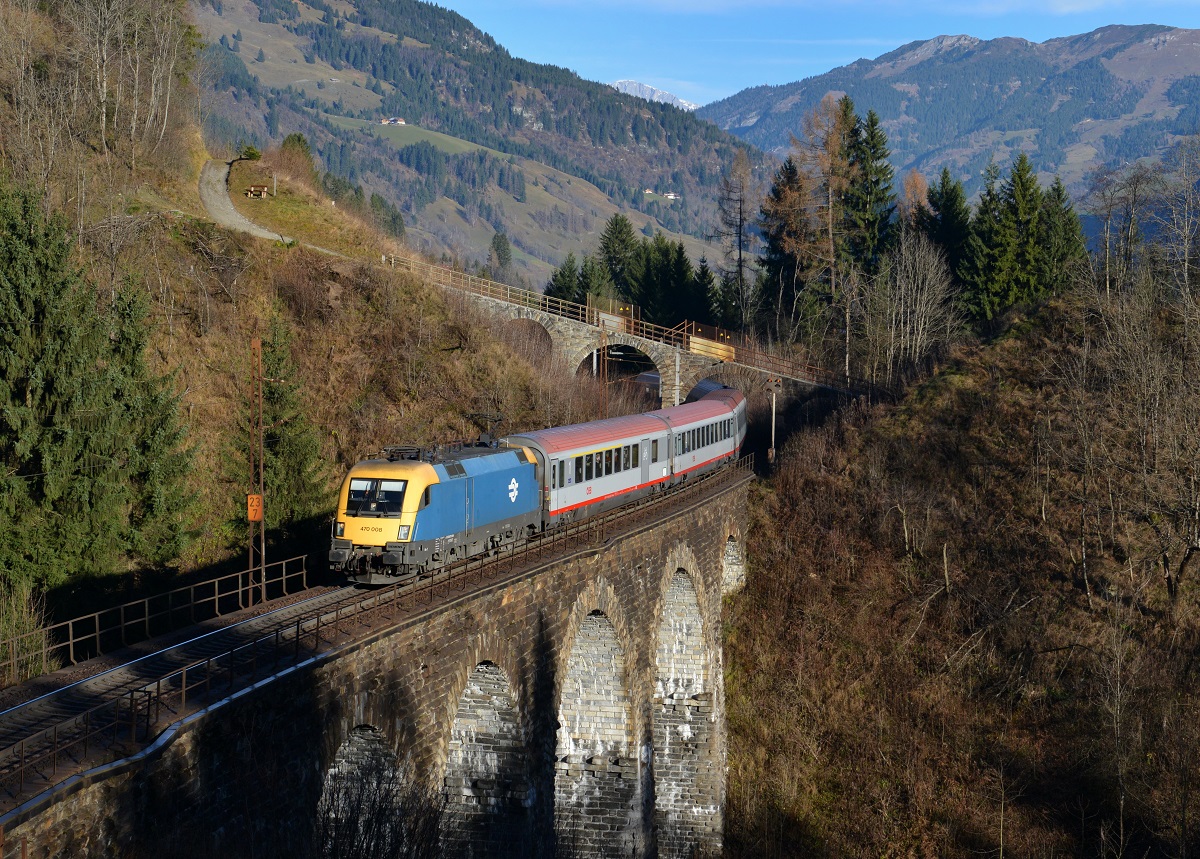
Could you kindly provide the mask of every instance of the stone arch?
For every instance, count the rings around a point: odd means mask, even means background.
[[[442,803],[403,767],[381,731],[372,725],[363,724],[353,728],[339,748],[326,775],[316,815],[316,846],[321,855],[344,855],[352,845],[368,854],[391,855],[397,848],[413,850],[436,846]]]
[[[635,850],[635,812],[638,789],[638,763],[633,751],[633,715],[628,681],[626,637],[602,607],[589,609],[584,616],[572,619],[573,637],[560,685],[555,757],[554,810],[555,836],[560,849],[575,855],[602,856],[628,856]],[[611,597],[611,588],[600,582],[602,594]],[[597,602],[581,600],[576,606],[590,605]]]
[[[712,744],[714,696],[710,687],[710,669],[703,620],[692,576],[681,567],[671,575],[657,632],[653,710],[654,820],[659,857],[691,857],[709,837],[706,833],[714,815],[713,765]]]
[[[648,341],[621,335],[609,335],[606,345],[610,351],[614,349],[632,350],[644,358],[648,369],[651,365],[654,371],[662,375],[665,365],[662,350],[656,348]],[[590,373],[592,356],[601,349],[600,337],[589,337],[585,345],[577,345],[569,354],[568,360],[571,371],[577,373],[586,367]]]
[[[442,855],[474,859],[481,857],[506,857],[522,855],[529,838],[530,780],[527,751],[514,694],[504,671],[494,663],[486,661],[478,663],[471,673],[460,696],[451,731],[443,788],[446,804],[442,822]]]
[[[544,366],[548,362],[558,357],[559,352],[555,343],[553,332],[543,319],[530,315],[518,315],[508,319],[500,328],[499,336],[515,351],[531,363]]]

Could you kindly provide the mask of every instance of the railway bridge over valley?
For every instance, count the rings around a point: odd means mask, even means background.
[[[0,857],[7,859],[60,856],[191,857],[309,856],[314,843],[388,828],[417,854],[458,857],[573,856],[718,856],[722,847],[726,747],[720,623],[722,597],[744,579],[745,497],[751,474],[743,463],[648,503],[579,524],[550,541],[483,563],[473,562],[405,587],[338,591],[318,609],[236,651],[158,677],[144,667],[114,720],[113,743],[79,743],[80,718],[54,727],[52,754],[48,726],[16,743],[0,717]]]
[[[617,307],[610,310],[560,300],[543,294],[499,283],[406,257],[385,257],[385,262],[394,269],[412,272],[427,282],[453,290],[478,307],[495,316],[542,328],[549,336],[560,358],[573,370],[592,354],[613,346],[631,347],[649,358],[658,370],[663,407],[679,405],[696,384],[724,364],[792,381],[808,387],[848,394],[863,392],[870,386],[854,379],[849,385],[845,379],[820,367],[763,348],[739,334],[689,321],[671,329],[623,314]]]

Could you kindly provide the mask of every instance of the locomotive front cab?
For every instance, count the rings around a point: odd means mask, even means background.
[[[401,460],[367,460],[352,467],[340,490],[329,555],[330,567],[360,581],[373,580],[379,575],[397,575],[403,563],[405,546],[412,540],[419,511],[430,487],[440,481],[434,469],[428,462]]]

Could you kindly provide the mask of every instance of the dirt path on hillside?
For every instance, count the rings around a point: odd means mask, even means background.
[[[228,181],[231,163],[218,160],[211,160],[202,167],[199,184],[199,192],[202,204],[212,219],[220,226],[272,241],[280,241],[286,244],[293,240],[279,234],[265,229],[251,222],[234,208],[229,198]]]

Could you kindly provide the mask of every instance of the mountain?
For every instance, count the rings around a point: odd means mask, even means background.
[[[682,109],[692,111],[697,109],[700,105],[684,100],[669,92],[632,80],[620,80],[610,84],[614,89],[625,94],[632,95],[651,101],[669,104]]]
[[[657,230],[694,237],[688,250],[696,256],[706,252],[700,238],[710,234],[719,179],[738,149],[750,151],[751,162],[761,166],[763,156],[736,137],[678,108],[621,93],[602,83],[586,81],[566,69],[519,60],[460,15],[420,0],[365,0],[335,4],[319,0],[207,0],[192,7],[197,26],[208,45],[201,58],[202,78],[208,81],[206,138],[267,148],[295,131],[305,134],[323,169],[362,191],[364,198],[376,194],[402,211],[410,238],[419,237],[422,249],[466,263],[486,261],[491,234],[505,231],[515,246],[514,263],[526,279],[539,285],[567,253],[593,250],[608,214],[625,209],[648,235]]]
[[[751,88],[701,108],[696,114],[764,149],[785,154],[792,135],[801,136],[803,118],[827,93],[850,94],[861,116],[872,108],[882,119],[897,170],[916,168],[929,177],[946,165],[958,178],[975,182],[990,158],[1005,166],[1023,149],[1043,173],[1058,173],[1078,190],[1088,170],[1101,163],[1132,160],[1160,153],[1175,137],[1200,132],[1200,31],[1146,25],[1105,27],[1086,34],[1035,43],[1010,37],[985,41],[968,36],[944,36],[908,44],[873,60],[862,60],[796,83]]]

